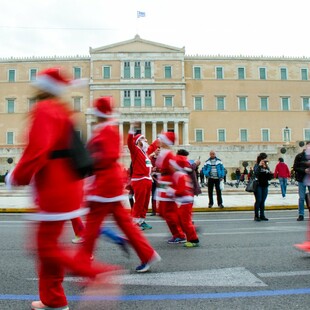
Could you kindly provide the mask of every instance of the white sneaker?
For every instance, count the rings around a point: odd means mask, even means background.
[[[72,239],[72,243],[77,244],[84,243],[85,239],[83,237],[75,236],[76,237]]]
[[[159,255],[155,250],[154,253],[152,257],[147,263],[143,263],[136,268],[136,272],[141,273],[143,273],[149,270],[151,266],[157,262],[161,261],[161,257]]]

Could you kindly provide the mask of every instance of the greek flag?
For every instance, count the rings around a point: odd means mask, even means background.
[[[137,11],[137,18],[144,17],[145,17],[145,12],[139,11]]]

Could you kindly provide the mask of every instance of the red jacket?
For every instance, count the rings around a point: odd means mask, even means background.
[[[290,176],[290,171],[287,165],[283,162],[279,162],[276,166],[275,168],[274,175],[275,178],[279,177],[282,178],[289,178]]]
[[[99,124],[95,128],[92,137],[88,143],[87,147],[89,150],[94,161],[94,181],[87,192],[87,200],[103,202],[107,202],[125,200],[125,195],[123,197],[125,176],[123,167],[118,161],[120,157],[121,151],[120,137],[118,128],[113,120]]]
[[[70,131],[72,124],[70,117],[71,113],[65,104],[55,99],[48,99],[37,103],[32,112],[29,136],[29,141],[23,153],[21,158],[12,173],[12,183],[18,185],[28,185],[33,181],[36,193],[35,200],[40,210],[49,213],[67,213],[79,209],[82,203],[83,193],[82,189],[83,181],[78,178],[76,173],[73,169],[69,158],[64,158],[50,159],[51,152],[55,150],[67,149],[69,145]],[[63,215],[62,219],[76,217],[71,214]]]
[[[133,138],[133,133],[129,132],[127,142],[129,150],[131,155],[132,167],[132,175],[131,180],[133,181],[137,181],[143,179],[147,179],[152,180],[151,175],[152,165],[150,160],[146,153],[141,150],[141,148],[136,145]]]

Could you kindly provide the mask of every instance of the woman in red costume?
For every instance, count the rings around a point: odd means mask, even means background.
[[[63,76],[58,68],[49,68],[39,73],[33,85],[40,91],[37,95],[37,103],[32,111],[28,144],[15,168],[7,177],[7,185],[26,185],[33,184],[35,195],[34,199],[38,209],[32,219],[37,221],[35,241],[37,246],[38,258],[39,292],[40,301],[32,301],[32,309],[52,309],[65,310],[69,309],[68,304],[62,284],[66,268],[80,276],[85,276],[93,279],[102,272],[114,270],[113,266],[102,264],[98,262],[91,262],[89,257],[84,261],[75,259],[74,255],[60,244],[59,239],[63,232],[66,221],[76,218],[85,214],[86,208],[81,208],[83,197],[83,182],[74,170],[69,157],[62,157],[52,158],[51,154],[58,150],[65,150],[69,148],[70,133],[73,125],[71,118],[71,112],[68,104],[60,99],[60,95],[71,86],[71,82]]]

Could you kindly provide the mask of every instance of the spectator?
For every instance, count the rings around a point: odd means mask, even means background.
[[[239,185],[241,177],[241,173],[240,168],[237,168],[235,171],[236,181],[237,185]]]
[[[284,160],[281,156],[278,160],[278,163],[275,168],[274,174],[274,178],[278,178],[280,184],[282,196],[284,199],[286,196],[287,184],[287,180],[290,176],[290,171],[288,166],[284,162]]]
[[[216,157],[216,154],[214,150],[210,151],[210,157],[205,163],[203,170],[204,175],[208,178],[208,189],[209,203],[208,207],[212,209],[213,203],[213,194],[214,186],[215,186],[217,198],[217,203],[219,208],[224,208],[223,203],[222,196],[220,188],[220,181],[223,180],[225,174],[224,169],[223,163],[220,159]]]
[[[253,177],[254,173],[253,167],[250,167],[248,175],[248,180],[249,180]]]
[[[298,205],[298,216],[297,221],[303,221],[304,219],[304,211],[305,197],[307,189],[308,189],[308,193],[310,190],[310,186],[305,185],[304,181],[306,174],[306,170],[309,169],[307,165],[306,150],[306,149],[310,148],[310,142],[309,140],[306,144],[306,148],[300,153],[296,155],[294,162],[293,168],[295,173],[295,178],[298,183],[298,192],[299,196]]]
[[[268,221],[265,215],[265,201],[267,197],[268,193],[269,180],[273,179],[273,174],[270,170],[268,166],[267,153],[260,153],[257,158],[256,163],[254,167],[254,174],[258,181],[257,189],[254,193],[255,198],[254,213],[255,211],[254,221]]]

